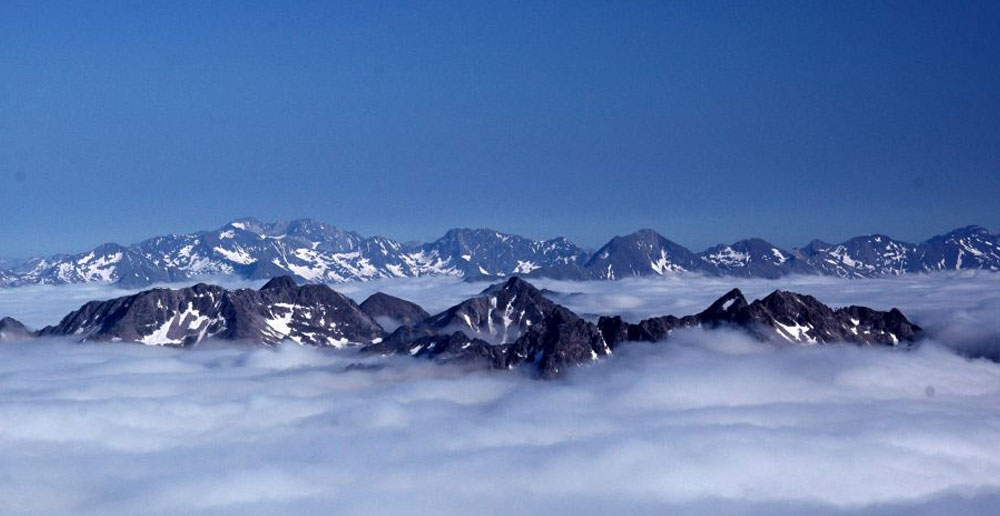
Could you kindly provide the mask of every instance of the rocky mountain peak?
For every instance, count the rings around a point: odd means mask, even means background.
[[[480,295],[492,295],[500,292],[504,292],[515,295],[542,296],[541,291],[528,282],[518,276],[514,276],[503,282],[494,284],[481,291]]]
[[[24,339],[31,336],[31,332],[19,321],[10,317],[3,317],[0,321],[0,342],[6,342]]]
[[[718,299],[698,315],[701,319],[716,321],[731,321],[735,320],[735,315],[746,309],[748,305],[747,301],[742,292],[739,288],[734,288]]]
[[[400,326],[416,324],[431,316],[424,309],[415,303],[380,292],[376,292],[363,301],[360,305],[360,309],[375,320],[387,331],[392,331]]]
[[[292,276],[284,275],[286,276],[278,276],[271,279],[264,284],[259,290],[298,290],[298,285]]]

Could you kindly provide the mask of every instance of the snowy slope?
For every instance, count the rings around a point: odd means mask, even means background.
[[[788,251],[756,238],[715,246],[697,254],[650,229],[615,237],[592,254],[564,238],[534,240],[489,229],[453,229],[434,242],[406,244],[380,236],[367,237],[310,219],[268,223],[249,218],[237,219],[216,230],[153,237],[128,247],[108,242],[86,252],[6,262],[0,267],[0,287],[35,284],[114,283],[130,288],[184,280],[209,275],[226,275],[259,280],[288,274],[310,283],[329,283],[386,278],[448,275],[470,279],[494,280],[515,275],[577,280],[597,279],[612,280],[628,277],[690,273],[733,276],[775,278],[790,274],[817,274],[853,278],[877,277],[920,272],[969,269],[1000,270],[1000,236],[976,225],[960,228],[915,245],[878,234],[856,237],[834,245],[816,240],[806,246]]]

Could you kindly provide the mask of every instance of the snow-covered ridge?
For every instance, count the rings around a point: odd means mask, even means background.
[[[368,237],[309,219],[269,223],[247,218],[235,220],[216,230],[158,236],[129,246],[107,243],[82,253],[0,263],[0,286],[8,287],[32,284],[116,283],[129,288],[189,279],[205,275],[231,275],[249,279],[260,279],[289,274],[307,282],[330,283],[386,278],[448,275],[468,278],[497,279],[516,274],[570,279],[618,279],[634,276],[692,273],[774,278],[789,274],[816,274],[855,278],[962,269],[1000,270],[1000,236],[976,225],[960,228],[918,244],[897,241],[885,235],[867,235],[831,245],[817,240],[803,247],[785,250],[760,239],[748,239],[695,253],[649,229],[614,238],[592,254],[564,238],[534,240],[489,229],[453,229],[434,242],[409,244],[378,236]]]

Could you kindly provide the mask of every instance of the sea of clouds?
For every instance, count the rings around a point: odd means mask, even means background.
[[[812,294],[830,305],[859,304],[885,309],[896,305],[934,337],[914,351],[834,346],[778,349],[730,332],[678,331],[665,343],[625,345],[613,357],[554,381],[540,381],[509,371],[470,371],[401,357],[389,359],[287,345],[272,349],[213,344],[187,350],[46,340],[0,346],[0,514],[715,514],[995,514],[1000,495],[1000,363],[955,354],[1000,348],[1000,275],[971,273],[857,281],[809,277],[767,281],[692,277],[579,283],[539,281],[559,302],[585,314],[625,313],[629,318],[697,312],[735,285],[753,299],[778,288]],[[120,289],[77,287],[27,287],[0,291],[0,315],[12,315],[35,327],[51,323],[86,300],[121,295]],[[434,313],[485,287],[449,279],[412,279],[336,286],[359,301],[376,289],[413,300]]]

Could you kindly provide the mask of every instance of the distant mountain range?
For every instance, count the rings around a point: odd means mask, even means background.
[[[270,223],[247,218],[235,220],[216,230],[155,237],[129,246],[107,243],[83,253],[0,262],[0,286],[102,282],[131,288],[187,280],[207,275],[228,275],[248,279],[264,279],[287,274],[309,283],[327,283],[384,278],[446,275],[486,280],[515,276],[582,280],[596,279],[611,280],[637,276],[663,275],[688,272],[709,275],[774,278],[790,274],[817,274],[851,278],[866,278],[921,272],[970,269],[1000,271],[1000,236],[980,226],[966,226],[914,245],[879,234],[856,237],[835,245],[816,240],[803,247],[785,250],[757,238],[714,246],[698,254],[648,229],[614,238],[595,252],[590,252],[563,238],[535,240],[487,229],[451,229],[440,239],[427,243],[404,243],[380,236],[368,237],[309,219]]]
[[[750,303],[734,288],[700,313],[681,317],[666,315],[628,324],[618,316],[587,320],[547,297],[546,293],[515,276],[434,316],[411,302],[378,292],[360,304],[324,285],[299,285],[288,275],[271,279],[261,289],[227,289],[202,283],[182,289],[154,289],[106,301],[93,301],[66,315],[58,324],[32,332],[12,318],[0,318],[0,342],[47,337],[69,338],[78,341],[130,342],[164,346],[193,346],[208,339],[270,345],[287,340],[304,345],[354,348],[367,354],[402,355],[497,369],[522,368],[547,379],[560,375],[570,367],[589,363],[611,354],[623,343],[635,341],[656,342],[667,339],[672,331],[687,328],[731,328],[761,340],[806,345],[840,342],[868,345],[908,347],[921,338],[922,330],[897,310],[882,311],[856,306],[834,309],[807,295],[778,291]]]

